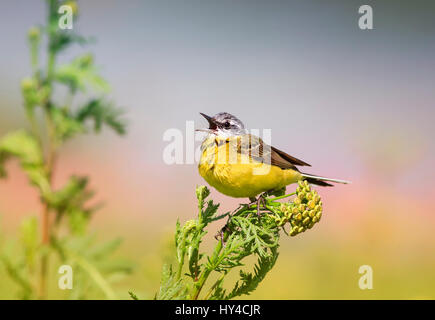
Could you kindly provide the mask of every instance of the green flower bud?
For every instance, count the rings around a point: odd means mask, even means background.
[[[90,66],[94,63],[94,59],[92,54],[86,54],[82,56],[81,55],[79,62],[82,68],[86,68]]]
[[[29,29],[28,33],[28,37],[29,41],[33,42],[38,41],[39,41],[41,33],[40,34],[40,29],[36,27],[33,27]]]
[[[32,78],[24,78],[21,82],[21,87],[23,91],[32,90],[32,89],[36,89],[37,85],[37,81]]]
[[[319,196],[315,190],[312,190],[307,181],[299,181],[296,191],[296,197],[293,202],[289,207],[286,207],[286,211],[291,213],[290,217],[287,216],[286,222],[290,222],[291,228],[289,234],[291,237],[312,228],[320,220],[322,213],[322,203]]]
[[[314,209],[315,205],[315,202],[314,201],[310,201],[308,202],[308,206],[310,209]]]
[[[209,194],[210,192],[206,186],[200,186],[196,188],[196,194],[197,198],[199,201],[203,201]]]
[[[76,2],[77,1],[66,1],[64,5],[66,5],[70,7],[73,14],[74,15],[76,15],[78,12],[78,6]]]
[[[183,232],[187,234],[193,229],[196,228],[197,224],[197,221],[195,220],[190,220],[188,221],[184,224],[184,225],[182,229]]]
[[[318,220],[319,221],[322,215],[322,211],[319,211],[316,216]]]

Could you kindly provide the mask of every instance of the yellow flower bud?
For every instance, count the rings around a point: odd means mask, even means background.
[[[291,226],[290,236],[294,236],[311,228],[320,220],[322,213],[322,201],[316,191],[311,188],[307,181],[299,181],[296,190],[296,195],[292,205],[286,208],[286,211],[291,214],[285,216],[285,221],[281,221],[281,226],[288,222],[289,222]]]
[[[36,27],[33,27],[29,29],[28,34],[28,39],[31,41],[39,40],[40,38],[40,29]]]
[[[35,89],[37,86],[37,84],[35,80],[31,78],[24,78],[21,82],[21,86],[22,90],[26,90]]]
[[[70,7],[72,12],[74,15],[78,14],[78,6],[76,2],[77,1],[66,1],[64,5],[66,5]]]
[[[314,209],[315,205],[315,202],[311,200],[311,201],[308,202],[308,208],[313,209]]]

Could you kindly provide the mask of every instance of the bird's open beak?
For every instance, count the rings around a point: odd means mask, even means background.
[[[202,131],[212,133],[216,132],[217,126],[213,118],[203,113],[199,113],[208,121],[209,125],[209,128],[207,129],[197,129],[194,131]]]

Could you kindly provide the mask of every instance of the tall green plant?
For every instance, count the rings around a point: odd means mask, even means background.
[[[106,81],[99,74],[92,55],[87,53],[78,56],[68,63],[59,64],[58,57],[74,44],[85,45],[90,41],[71,30],[61,30],[59,26],[60,15],[58,11],[61,5],[69,5],[73,11],[75,23],[78,14],[76,1],[47,0],[47,21],[45,25],[31,28],[28,34],[32,71],[32,75],[21,82],[25,113],[30,124],[30,130],[19,130],[8,134],[0,139],[0,176],[6,177],[5,162],[11,158],[17,158],[30,183],[39,191],[42,210],[39,219],[31,218],[23,221],[20,230],[19,244],[15,246],[5,245],[0,255],[0,259],[7,272],[20,289],[20,298],[46,298],[48,277],[54,280],[58,278],[57,269],[49,269],[51,257],[55,255],[60,264],[70,264],[74,271],[74,289],[70,291],[70,298],[84,298],[90,287],[98,287],[103,291],[107,298],[116,299],[116,294],[104,275],[130,272],[130,265],[121,261],[109,261],[109,256],[121,242],[116,240],[103,244],[96,244],[94,236],[87,234],[86,229],[91,217],[98,207],[88,205],[88,201],[93,197],[94,192],[88,189],[88,177],[71,176],[62,187],[54,189],[53,181],[57,168],[62,165],[57,159],[62,146],[71,139],[81,134],[100,132],[102,126],[106,126],[120,135],[124,135],[126,128],[125,121],[121,118],[122,112],[113,105],[106,97],[109,87]],[[62,101],[54,92],[62,87],[66,87],[66,98]],[[45,43],[46,55],[40,55],[42,43]],[[87,103],[73,102],[77,95]],[[46,56],[45,64],[40,60]]]
[[[175,235],[176,258],[177,262],[176,270],[171,266],[165,265],[163,269],[160,290],[156,295],[156,299],[170,300],[177,299],[231,299],[252,293],[265,278],[268,272],[272,270],[277,260],[280,237],[281,231],[290,236],[295,236],[311,228],[320,220],[322,213],[322,202],[317,192],[310,187],[306,181],[300,181],[295,193],[284,195],[284,190],[264,195],[264,200],[258,209],[257,204],[243,204],[233,212],[218,215],[219,204],[214,204],[213,200],[206,200],[210,192],[205,186],[198,187],[196,191],[199,209],[197,218],[186,222],[183,226],[177,221]],[[207,253],[202,250],[201,244],[211,222],[227,218],[225,226],[216,236],[217,242],[212,253]],[[228,277],[229,271],[239,268],[239,279],[231,288],[228,284]],[[243,267],[247,257],[255,257],[257,262],[249,273]],[[216,274],[218,279],[207,285],[212,274]],[[293,196],[291,201],[282,203],[278,200],[287,198]],[[138,298],[131,292],[132,298]]]

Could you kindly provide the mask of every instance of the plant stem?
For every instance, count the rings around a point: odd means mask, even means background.
[[[223,236],[223,240],[222,241],[218,241],[218,243],[215,248],[212,258],[210,260],[210,264],[207,265],[206,268],[201,274],[198,281],[195,285],[192,300],[198,300],[199,295],[204,285],[210,274],[216,267],[220,259],[219,258],[219,253],[221,252],[223,245],[223,241],[227,238],[228,234],[226,231]]]
[[[198,297],[206,281],[213,269],[213,265],[214,265],[222,248],[222,241],[219,241],[215,248],[213,256],[211,260],[211,267],[209,264],[206,268],[201,274],[201,275],[195,287],[193,294],[193,300],[198,300]]]
[[[110,285],[96,267],[84,259],[80,256],[71,252],[69,252],[69,253],[78,264],[85,270],[104,293],[109,300],[114,300],[118,299],[118,297],[110,286]]]
[[[48,140],[47,155],[45,159],[48,181],[51,189],[52,187],[53,175],[55,160],[56,160],[54,126],[51,120],[50,111],[50,101],[51,97],[49,97],[44,106],[45,117],[48,129]],[[55,64],[55,52],[53,51],[51,46],[53,31],[51,31],[51,24],[52,14],[55,3],[56,2],[51,0],[49,4],[49,20],[48,47],[47,76],[47,84],[51,92],[53,75]],[[43,208],[41,222],[42,245],[47,247],[50,243],[51,234],[50,229],[50,209],[48,203],[44,201],[43,204]],[[47,289],[47,283],[48,261],[49,256],[48,252],[43,252],[41,256],[41,266],[39,280],[39,299],[46,299]]]
[[[226,273],[222,273],[221,277],[219,277],[219,278],[210,289],[206,295],[205,294],[204,300],[208,300],[209,296],[211,295],[213,291],[224,278],[226,275]]]
[[[54,128],[49,115],[46,116],[47,125],[49,129],[48,150],[46,160],[46,167],[50,189],[52,189],[53,175],[56,159],[55,143],[54,138],[53,132]],[[49,204],[44,201],[43,206],[43,210],[41,219],[42,235],[42,245],[47,247],[50,243],[51,236],[50,219],[50,211]],[[46,277],[48,270],[48,252],[44,252],[41,257],[40,283],[39,292],[40,299],[45,299],[46,295],[46,284],[47,280]]]
[[[268,200],[272,200],[273,201],[282,199],[292,196],[296,194],[296,192],[292,193],[281,196],[271,198],[267,198]]]

